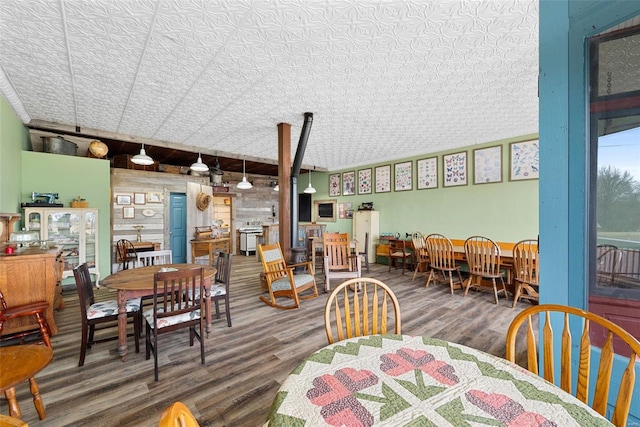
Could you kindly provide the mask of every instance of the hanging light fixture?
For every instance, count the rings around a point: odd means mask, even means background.
[[[196,163],[193,163],[190,167],[191,170],[198,172],[205,172],[209,171],[209,167],[205,164],[202,161],[201,155],[199,152],[198,158]]]
[[[147,155],[145,149],[144,150],[144,145],[143,143],[139,154],[136,155],[131,158],[131,162],[138,165],[151,165],[155,162],[154,161],[151,157]]]
[[[313,186],[312,188],[311,179],[311,170],[309,170],[309,184],[307,188],[305,188],[304,193],[311,194],[315,193],[316,191],[316,190]]]
[[[244,190],[245,189],[250,189],[252,188],[252,184],[251,183],[247,181],[245,171],[245,161],[243,158],[243,176],[242,181],[237,184],[237,188],[240,189]]]

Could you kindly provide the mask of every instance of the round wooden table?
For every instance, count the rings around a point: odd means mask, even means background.
[[[0,347],[0,391],[4,392],[8,402],[10,415],[17,418],[21,418],[21,412],[16,397],[15,386],[24,381],[28,380],[30,384],[30,389],[36,410],[41,420],[45,419],[45,412],[44,405],[40,396],[39,389],[34,376],[49,364],[53,355],[53,350],[49,347],[42,345],[17,345],[17,346]]]
[[[131,298],[154,295],[154,274],[162,268],[174,268],[179,270],[190,269],[198,267],[203,267],[204,271],[205,287],[205,311],[207,335],[211,330],[211,304],[210,291],[211,283],[215,276],[217,269],[209,265],[191,264],[164,264],[123,270],[105,277],[100,283],[108,288],[118,290],[118,320],[119,354],[122,360],[125,361],[127,353],[127,339],[126,326],[127,322],[126,301]]]

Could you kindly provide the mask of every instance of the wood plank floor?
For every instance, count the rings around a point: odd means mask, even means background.
[[[129,339],[130,352],[125,363],[118,359],[116,341],[98,344],[88,351],[84,367],[78,367],[80,335],[80,314],[76,290],[64,291],[65,309],[55,314],[60,331],[52,340],[54,359],[36,378],[47,410],[47,420],[39,421],[26,383],[17,387],[17,394],[24,421],[33,426],[155,426],[164,407],[177,400],[183,401],[192,411],[202,426],[259,426],[264,423],[277,390],[289,373],[303,358],[327,344],[323,321],[323,312],[327,294],[321,293],[317,299],[302,301],[301,309],[284,311],[269,307],[258,300],[260,263],[253,257],[236,256],[233,261],[231,291],[232,327],[228,329],[225,318],[214,320],[213,331],[205,342],[206,364],[200,365],[198,346],[188,347],[188,331],[177,331],[160,338],[160,382],[154,381],[152,360],[145,360],[143,337],[140,354],[133,351],[133,338]],[[465,298],[459,290],[451,297],[448,285],[437,285],[424,289],[425,275],[411,282],[411,273],[402,276],[400,270],[387,271],[387,266],[373,264],[368,276],[378,278],[391,286],[398,297],[402,311],[403,333],[435,337],[463,344],[504,358],[505,333],[512,318],[530,303],[521,301],[514,310],[510,302],[501,297],[499,305],[493,304],[493,294],[486,292],[472,292]],[[101,287],[96,294],[99,299],[115,298],[115,294]],[[0,413],[8,414],[7,401],[1,398]],[[322,289],[322,275],[318,274],[318,289]]]

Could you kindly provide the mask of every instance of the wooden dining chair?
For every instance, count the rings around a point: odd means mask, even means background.
[[[188,328],[190,336],[190,346],[194,346],[194,339],[199,339],[201,363],[205,364],[204,335],[205,318],[203,301],[205,293],[204,289],[205,285],[203,267],[154,273],[154,285],[153,308],[144,311],[143,315],[146,321],[146,359],[149,360],[152,352],[154,357],[154,373],[155,381],[159,380],[158,355],[158,336],[167,333],[184,328]],[[188,298],[187,295],[199,295],[195,298]]]
[[[197,420],[186,405],[185,406],[182,402],[176,401],[164,410],[161,415],[158,425],[158,427],[199,427],[199,424]]]
[[[325,292],[329,292],[330,288],[330,280],[335,279],[342,280],[347,279],[361,277],[361,257],[357,254],[351,254],[350,241],[348,233],[325,233],[323,239],[324,265],[325,284],[324,286]]]
[[[307,261],[299,263],[287,264],[284,258],[279,242],[268,245],[258,245],[258,249],[264,272],[266,284],[269,294],[269,299],[262,295],[258,298],[266,304],[279,309],[294,309],[299,307],[299,300],[314,298],[318,296],[315,278],[315,273],[311,261]],[[278,302],[278,299],[283,297],[293,299],[293,304],[285,305]],[[294,268],[300,268],[305,271],[294,275]]]
[[[560,387],[568,393],[572,394],[585,404],[589,404],[591,373],[596,372],[591,366],[593,345],[591,340],[597,337],[604,337],[604,344],[601,348],[591,407],[603,416],[607,417],[607,405],[611,384],[620,385],[611,418],[611,422],[618,427],[626,426],[635,384],[637,382],[635,370],[640,353],[640,342],[620,326],[598,315],[573,307],[551,304],[542,304],[529,307],[517,315],[511,323],[507,332],[506,347],[506,358],[515,364],[517,354],[516,339],[525,334],[527,369],[537,375],[542,367],[544,379],[555,384],[557,360],[560,364]],[[629,358],[626,368],[619,378],[612,380],[614,356],[617,353]],[[572,343],[572,333],[578,325],[582,329],[579,343]],[[534,331],[539,324],[541,328],[542,342],[538,340]],[[561,338],[554,339],[554,327],[562,331]],[[554,343],[561,343],[560,355],[554,353]],[[577,372],[577,381],[572,380],[572,372]],[[579,350],[577,355],[571,356],[574,349]],[[523,325],[526,332],[519,331]],[[577,366],[572,366],[573,361],[577,361]],[[539,341],[541,346],[537,348]]]
[[[73,270],[77,290],[79,299],[82,325],[81,328],[81,348],[79,362],[78,366],[83,366],[85,361],[86,351],[94,344],[118,339],[117,333],[109,336],[98,339],[94,338],[96,331],[116,327],[114,323],[118,318],[118,307],[117,300],[109,300],[97,302],[94,295],[93,284],[89,268],[87,263],[83,263]],[[126,305],[127,317],[132,319],[134,332],[133,334],[134,338],[136,353],[139,353],[139,342],[141,319],[141,302],[140,298],[134,298],[127,301]],[[97,325],[102,325],[102,328],[96,328]]]
[[[538,266],[539,256],[537,239],[520,240],[515,244],[513,250],[513,265],[515,290],[512,308],[514,308],[519,299],[523,298],[535,301],[539,301],[539,271]]]
[[[398,267],[398,262],[402,262],[402,273],[404,276],[407,265],[412,261],[413,253],[407,249],[406,241],[401,239],[389,239],[389,252],[388,256],[389,260],[389,271],[391,271],[391,267],[394,266],[396,270]]]
[[[399,303],[394,293],[385,283],[373,278],[355,278],[346,281],[337,286],[330,294],[325,305],[324,315],[325,329],[329,344],[349,338],[378,334],[385,334],[391,329],[396,334],[401,334],[401,316]],[[392,329],[389,325],[395,325]]]
[[[118,267],[118,271],[128,269],[130,265],[135,267],[137,260],[137,256],[135,248],[132,243],[132,242],[126,239],[121,239],[117,241],[116,246],[117,259],[119,260]]]
[[[507,298],[507,293],[501,269],[501,253],[499,245],[492,240],[488,238],[480,236],[474,236],[467,238],[464,245],[466,258],[469,270],[469,277],[465,289],[464,296],[466,296],[470,288],[483,289],[482,280],[487,279],[491,280],[493,288],[495,304],[498,304],[498,292],[502,292]],[[496,284],[496,280],[500,282],[502,288],[498,291]]]
[[[411,236],[413,246],[414,266],[414,273],[412,277],[412,281],[414,280],[418,272],[422,269],[426,270],[428,269],[429,259],[428,254],[425,243],[425,236],[420,232],[414,232]]]
[[[19,339],[22,344],[26,336],[36,333],[40,333],[43,342],[49,347],[51,347],[50,336],[50,329],[45,316],[45,311],[49,308],[49,303],[45,301],[36,301],[28,303],[9,306],[6,301],[1,290],[0,293],[0,340]],[[31,317],[35,320],[34,327],[24,331],[3,335],[3,330],[5,322],[22,317]]]
[[[459,288],[463,288],[463,280],[460,271],[460,267],[456,262],[454,254],[454,246],[450,239],[440,234],[435,233],[428,235],[425,239],[425,246],[429,256],[429,264],[430,270],[425,287],[428,287],[431,281],[434,277],[435,273],[439,272],[445,281],[448,279],[451,294],[454,294],[455,285],[457,284]],[[454,283],[453,276],[454,271],[457,275],[458,281]]]
[[[231,254],[224,252],[219,252],[216,263],[216,273],[214,281],[211,286],[210,291],[211,299],[215,306],[216,318],[219,319],[222,312],[226,315],[228,327],[232,327],[231,319],[229,298],[230,288],[231,265],[233,256]],[[223,301],[225,305],[225,311],[221,312],[219,306],[220,301]]]
[[[137,253],[136,258],[136,267],[140,267],[156,265],[169,264],[173,263],[172,256],[172,252],[169,248],[164,250],[150,251],[146,251]]]
[[[364,243],[361,250],[357,250],[356,252],[358,256],[360,256],[363,261],[364,259],[366,272],[369,273],[370,269],[369,262],[369,243],[370,237],[369,232],[365,232],[365,238]],[[359,246],[359,242],[358,245],[356,246]]]

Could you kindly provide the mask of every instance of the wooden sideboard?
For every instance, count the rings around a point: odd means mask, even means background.
[[[46,301],[50,304],[45,313],[45,316],[51,330],[51,335],[55,335],[58,331],[54,316],[54,309],[59,302],[61,288],[57,285],[59,281],[59,270],[62,248],[44,250],[37,248],[30,248],[11,255],[0,254],[0,287],[8,306],[24,304],[36,301]],[[4,325],[3,333],[10,334],[37,328],[37,323],[34,316],[8,320]]]
[[[191,258],[191,263],[196,263],[196,258],[202,256],[208,256],[209,265],[214,265],[215,259],[215,253],[221,251],[230,253],[230,238],[218,238],[214,239],[195,239],[191,241],[191,247],[192,251]]]

